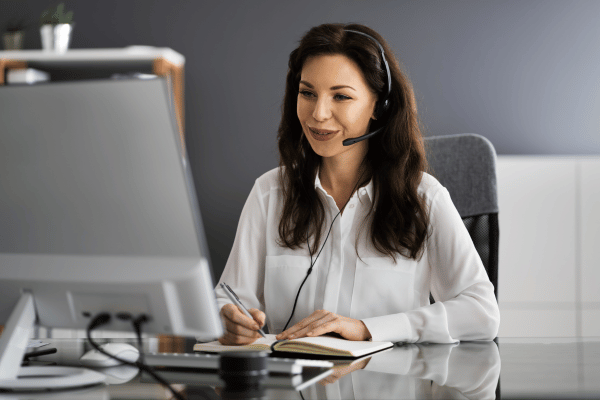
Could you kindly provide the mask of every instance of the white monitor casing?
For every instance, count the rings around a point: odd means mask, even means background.
[[[212,341],[223,333],[215,296],[209,254],[187,155],[181,144],[168,82],[161,78],[146,80],[101,80],[46,83],[28,86],[0,86],[0,325],[6,325],[0,344],[0,387],[9,388],[17,373],[33,324],[54,328],[86,329],[92,317],[102,312],[150,316],[150,320],[143,327],[143,332],[195,337]],[[132,323],[112,318],[101,330],[130,330]]]

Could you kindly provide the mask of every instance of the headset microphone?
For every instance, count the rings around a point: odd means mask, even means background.
[[[383,126],[374,131],[358,137],[344,140],[343,143],[344,146],[348,146],[356,143],[369,138],[382,131],[385,126]]]
[[[389,108],[389,98],[391,91],[391,76],[389,66],[386,59],[383,47],[375,38],[365,33],[358,31],[345,29],[346,32],[353,32],[367,37],[374,41],[380,48],[382,59],[386,69],[387,85],[387,90],[384,96],[376,103],[375,112],[376,119],[381,118]],[[369,138],[382,131],[385,126],[382,126],[374,131],[358,137],[344,140],[342,145],[348,146]]]

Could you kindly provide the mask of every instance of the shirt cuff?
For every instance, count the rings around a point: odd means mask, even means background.
[[[388,315],[362,319],[361,321],[364,323],[371,334],[372,341],[410,342],[411,342],[411,326],[408,317],[403,312],[398,314]]]

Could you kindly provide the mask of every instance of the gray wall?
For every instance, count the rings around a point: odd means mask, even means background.
[[[499,154],[600,154],[600,0],[459,1],[261,1],[105,0],[101,1],[66,1],[67,8],[75,11],[74,48],[99,48],[122,47],[135,44],[172,48],[186,56],[186,139],[216,277],[220,276],[232,245],[240,212],[255,178],[277,165],[278,158],[275,140],[289,54],[303,33],[313,26],[325,22],[360,22],[372,27],[388,40],[414,84],[426,136],[467,132],[479,133],[490,139]],[[35,21],[50,2],[40,0],[16,1],[0,0],[0,28],[11,16],[28,15]],[[41,48],[39,34],[35,25],[28,29],[25,48]]]

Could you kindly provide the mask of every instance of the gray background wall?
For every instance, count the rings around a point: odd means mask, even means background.
[[[315,25],[327,22],[359,22],[374,28],[387,39],[413,82],[426,136],[471,132],[482,134],[491,140],[499,154],[600,154],[600,0],[439,1],[339,1],[305,0],[301,2],[273,0],[265,1],[104,0],[100,1],[66,1],[66,8],[74,10],[76,24],[71,48],[107,48],[143,45],[172,48],[186,57],[185,95],[186,107],[186,140],[215,273],[219,277],[229,254],[242,207],[255,179],[263,173],[277,166],[278,156],[275,142],[288,58],[302,34]],[[27,29],[25,49],[41,49],[37,23],[39,14],[52,3],[39,0],[18,1],[0,0],[0,28],[13,17],[28,16],[35,23]]]

